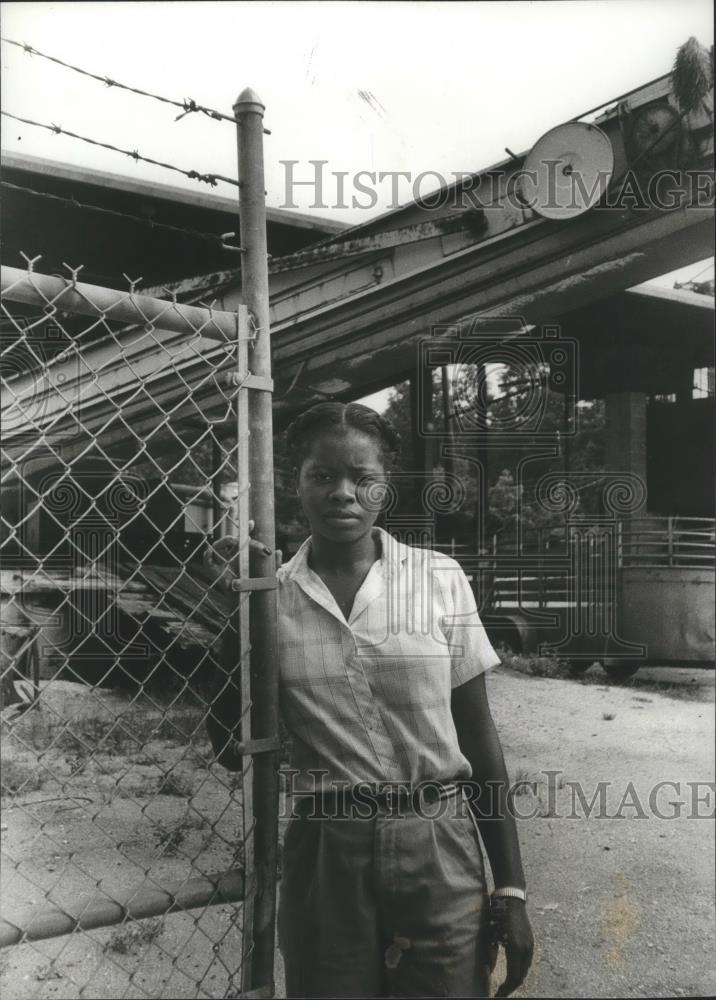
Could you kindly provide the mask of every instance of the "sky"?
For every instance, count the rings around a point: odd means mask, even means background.
[[[294,161],[297,180],[314,176],[310,160],[325,160],[324,208],[313,209],[314,189],[294,188],[292,201],[300,211],[355,225],[389,208],[394,198],[390,182],[376,185],[378,200],[371,208],[336,208],[335,173],[359,171],[433,171],[449,180],[456,171],[474,171],[505,159],[505,149],[527,151],[546,130],[670,71],[678,47],[693,34],[707,48],[714,40],[710,0],[568,0],[564,2],[388,3],[165,2],[1,3],[2,34],[98,74],[178,100],[190,98],[228,114],[241,89],[251,85],[266,104],[265,157],[268,206],[287,207],[286,161]],[[2,43],[2,109],[202,173],[236,174],[235,126],[194,114],[177,121],[175,108],[98,83]],[[2,118],[2,148],[162,183],[235,197],[236,188],[222,184],[216,189],[128,157]],[[410,185],[400,180],[397,201],[412,200]],[[676,275],[681,281],[705,269],[693,264]],[[437,186],[427,180],[422,193]]]
[[[693,34],[706,46],[713,43],[712,8],[708,0],[576,0],[572,2],[412,3],[367,3],[167,2],[1,3],[2,34],[104,76],[180,100],[187,97],[228,114],[242,88],[252,86],[265,102],[267,201],[274,208],[286,203],[286,161],[295,160],[297,180],[314,176],[309,160],[324,159],[327,179],[336,171],[434,171],[449,179],[454,171],[474,171],[505,158],[505,148],[527,151],[547,129],[671,70],[677,47]],[[175,108],[105,86],[3,43],[3,109],[190,169],[236,175],[236,143],[233,124],[190,115],[175,123]],[[212,188],[118,154],[3,119],[2,147],[207,192]],[[371,208],[337,209],[335,185],[325,183],[327,209],[313,212],[354,224],[390,207],[391,184],[379,185],[380,203]],[[311,211],[312,189],[296,189],[294,200],[301,210]],[[409,201],[412,191],[401,180],[397,200]],[[234,197],[236,189],[221,184],[220,193]]]

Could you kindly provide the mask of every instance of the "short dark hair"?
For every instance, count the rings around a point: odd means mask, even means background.
[[[389,467],[397,460],[400,453],[400,435],[391,422],[376,411],[362,404],[354,402],[345,403],[336,401],[328,401],[313,405],[297,416],[286,430],[286,441],[289,459],[296,468],[300,469],[314,439],[318,433],[341,428],[352,428],[372,437],[378,442],[384,466]]]

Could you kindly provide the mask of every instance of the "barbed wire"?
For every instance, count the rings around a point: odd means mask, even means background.
[[[136,150],[128,150],[117,147],[112,144],[89,138],[67,130],[56,124],[45,124],[13,114],[3,109],[0,114],[11,119],[36,127],[44,129],[58,135],[62,134],[89,144],[116,152],[128,156],[134,160],[149,163],[181,174],[191,179],[195,179],[215,187],[219,180],[239,188],[240,184],[238,180],[221,175],[208,173],[204,174],[192,169],[188,170],[144,156]]]
[[[179,121],[187,115],[193,113],[200,113],[212,119],[226,121],[236,124],[235,118],[197,103],[191,98],[185,98],[181,102],[134,87],[124,84],[105,75],[96,74],[38,50],[29,44],[2,37],[0,41],[22,49],[27,55],[35,55],[82,75],[102,83],[108,87],[113,87],[156,100],[182,109],[182,113],[176,117],[174,121]],[[269,129],[263,128],[264,134],[271,134]]]
[[[224,238],[232,234],[218,235],[158,222],[138,216],[94,205],[84,204],[71,197],[66,197],[36,190],[6,181],[0,181],[0,186],[33,196],[66,204],[76,209],[86,210],[127,220],[155,229],[163,230],[205,241],[218,243],[222,249],[233,252],[243,252],[243,248],[230,246],[224,243]]]

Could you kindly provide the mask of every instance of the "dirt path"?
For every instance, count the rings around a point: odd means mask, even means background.
[[[537,942],[535,960],[528,980],[516,997],[585,997],[704,996],[716,994],[716,971],[713,954],[714,920],[714,825],[707,819],[690,818],[692,789],[686,782],[704,782],[696,791],[707,800],[696,805],[702,817],[714,812],[714,794],[704,784],[713,780],[714,738],[713,671],[640,677],[634,686],[598,684],[599,674],[588,683],[527,676],[502,667],[489,678],[490,701],[502,738],[512,780],[526,779],[525,793],[517,798],[520,814],[549,813],[520,821],[520,834],[530,893],[529,909]],[[599,799],[588,819],[572,783],[580,783],[588,806],[600,781],[611,783],[604,791],[606,814],[599,818]],[[671,697],[653,690],[654,681],[674,685]],[[680,792],[669,786],[650,794],[663,781],[680,782]],[[682,802],[680,818],[659,819],[679,810],[671,802]],[[282,989],[280,957],[276,976]]]
[[[537,817],[520,822],[520,834],[531,895],[530,907],[537,943],[534,967],[520,995],[562,997],[706,996],[716,994],[716,970],[714,960],[714,821],[689,817],[689,813],[714,814],[714,796],[704,784],[713,780],[714,741],[713,672],[701,671],[677,678],[690,698],[668,696],[650,691],[652,676],[644,676],[632,687],[527,677],[504,669],[490,677],[491,703],[503,740],[512,779],[526,775],[547,782],[543,771],[560,771],[563,787],[555,790],[552,817]],[[606,791],[607,816],[598,819],[599,805],[588,819],[569,782],[581,782],[589,804],[600,781],[612,783]],[[539,796],[525,795],[525,814],[540,796],[545,807],[550,805],[543,785]],[[693,788],[708,800],[692,808]],[[680,818],[660,819],[677,811],[672,802],[682,802]],[[680,782],[680,792],[672,786],[657,788],[664,781]],[[661,676],[658,684],[675,680]],[[628,794],[630,781],[637,796]]]

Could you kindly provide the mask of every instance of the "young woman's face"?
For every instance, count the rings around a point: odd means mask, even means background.
[[[373,525],[380,509],[376,492],[381,490],[377,484],[386,482],[386,472],[381,456],[379,443],[371,436],[351,428],[336,428],[316,435],[297,475],[297,492],[313,533],[338,542],[352,541],[364,535]]]

